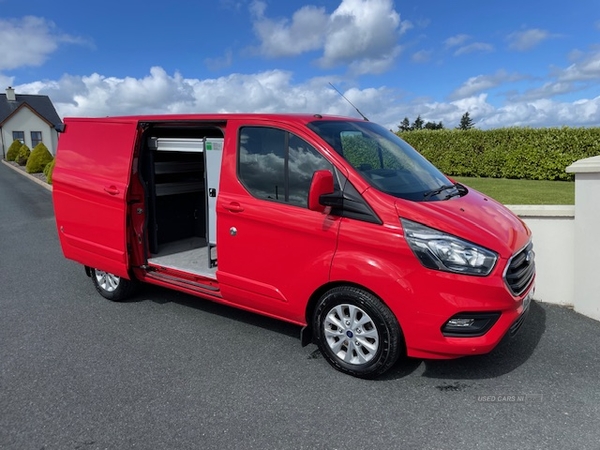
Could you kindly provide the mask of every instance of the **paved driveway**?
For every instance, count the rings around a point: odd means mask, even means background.
[[[109,303],[98,295],[81,267],[63,258],[58,244],[49,192],[0,163],[0,448],[5,449],[488,449],[600,449],[600,323],[560,307],[535,303],[520,335],[485,356],[449,361],[406,360],[382,380],[366,381],[345,376],[331,369],[313,346],[301,348],[298,327],[202,301],[186,295],[148,286],[131,303]]]

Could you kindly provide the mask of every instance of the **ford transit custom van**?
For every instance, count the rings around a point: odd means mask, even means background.
[[[490,352],[505,335],[514,334],[524,321],[534,291],[535,268],[530,229],[500,203],[445,176],[400,137],[373,122],[345,117],[281,114],[195,114],[64,119],[65,130],[59,141],[53,177],[53,199],[58,232],[64,257],[82,264],[100,295],[114,301],[125,300],[142,281],[300,325],[302,344],[316,343],[327,361],[338,370],[357,377],[372,378],[384,373],[402,356],[445,359]]]

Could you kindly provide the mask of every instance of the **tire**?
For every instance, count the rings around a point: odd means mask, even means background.
[[[106,299],[117,302],[126,300],[131,297],[136,290],[137,286],[137,282],[134,280],[130,280],[93,268],[90,271],[92,282],[97,291]]]
[[[341,372],[360,378],[375,378],[381,375],[394,365],[404,350],[404,341],[399,323],[390,309],[372,294],[361,289],[348,286],[342,286],[331,289],[320,298],[313,317],[313,329],[318,347],[328,363]]]

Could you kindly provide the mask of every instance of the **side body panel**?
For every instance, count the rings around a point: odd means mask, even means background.
[[[67,119],[65,132],[60,139],[53,176],[53,200],[59,237],[65,257],[85,265],[97,268],[129,279],[128,268],[126,209],[127,194],[132,170],[132,162],[137,133],[137,120]]]

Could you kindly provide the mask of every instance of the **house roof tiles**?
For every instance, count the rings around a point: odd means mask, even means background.
[[[6,94],[0,94],[0,126],[18,109],[25,105],[26,105],[33,110],[44,119],[54,126],[57,131],[63,131],[64,126],[53,105],[49,97],[44,95],[29,95],[15,94],[16,101],[8,101]]]

